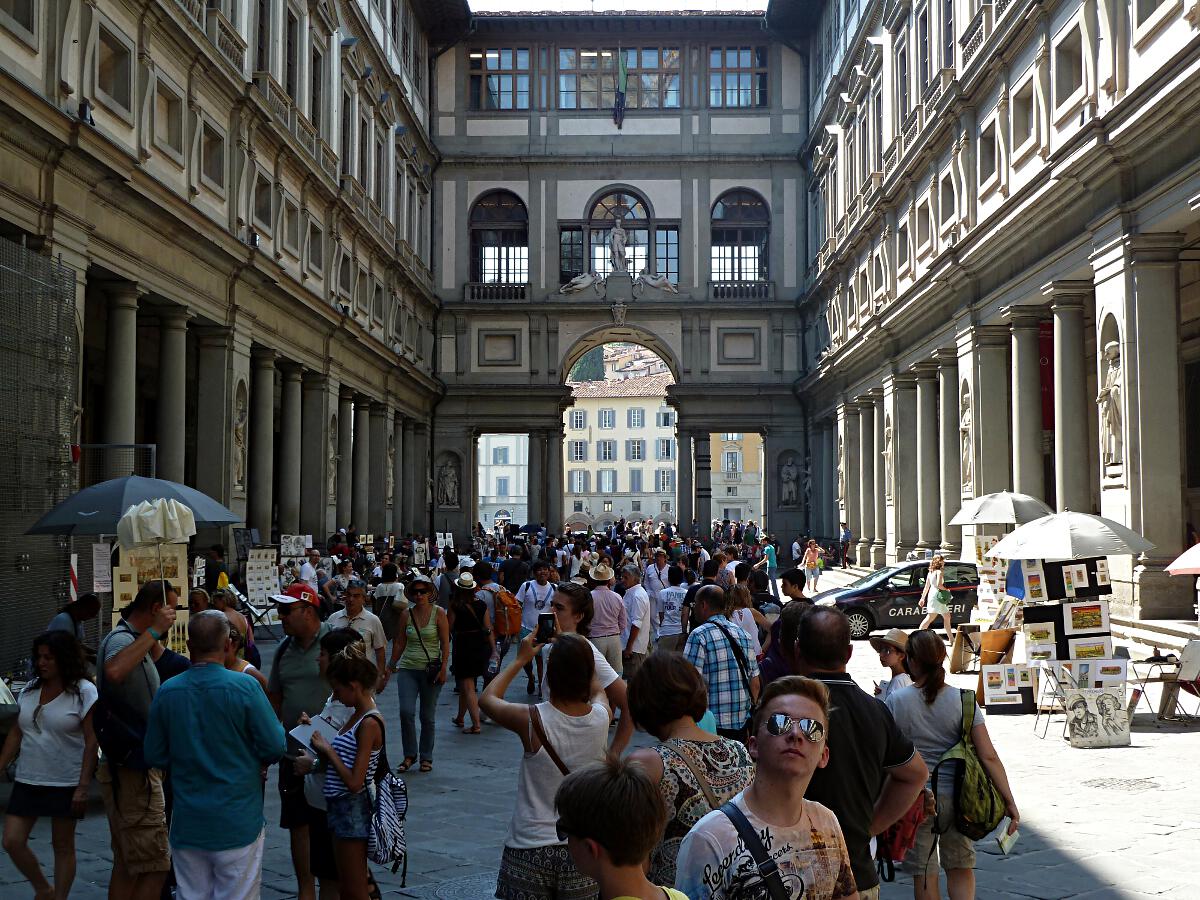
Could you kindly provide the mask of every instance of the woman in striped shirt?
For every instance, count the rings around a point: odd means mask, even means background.
[[[333,837],[339,875],[340,895],[345,900],[367,900],[369,893],[367,846],[373,801],[365,786],[374,779],[383,743],[382,719],[377,710],[374,695],[378,674],[375,664],[366,658],[360,643],[346,646],[330,661],[327,671],[334,699],[354,710],[354,714],[331,743],[317,732],[312,737],[312,748],[326,758],[329,765],[324,787],[329,829]]]

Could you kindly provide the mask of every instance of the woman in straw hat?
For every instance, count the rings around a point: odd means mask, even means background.
[[[889,669],[892,677],[875,685],[875,694],[885,702],[891,694],[903,687],[910,685],[913,681],[904,668],[907,650],[908,636],[903,630],[893,628],[884,635],[870,638],[870,644],[877,651],[881,665]]]
[[[477,598],[475,581],[472,572],[461,572],[454,581],[448,613],[452,647],[452,659],[451,670],[459,688],[458,715],[451,722],[468,734],[479,734],[481,722],[475,681],[486,674],[490,660],[496,655],[495,637],[492,631],[491,619],[485,602]],[[472,727],[465,727],[464,716],[467,712],[471,715]]]

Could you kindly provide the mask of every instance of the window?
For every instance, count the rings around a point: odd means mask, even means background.
[[[629,469],[629,489],[630,493],[639,493],[643,491],[642,473],[642,469]]]
[[[351,153],[353,134],[353,101],[349,92],[343,92],[341,107],[340,150],[340,171],[342,175],[350,173]]]
[[[1075,25],[1065,39],[1059,43],[1055,49],[1054,80],[1054,102],[1056,108],[1064,106],[1073,99],[1076,92],[1082,87],[1083,77],[1082,41],[1080,27]]]
[[[214,189],[223,192],[225,184],[225,140],[223,135],[206,120],[202,126],[201,149],[201,169],[202,179],[208,182]]]
[[[323,271],[324,254],[323,241],[323,230],[315,220],[310,220],[308,231],[308,254],[309,268],[318,273]]]
[[[613,508],[613,502],[610,500],[604,500],[602,504],[603,508],[603,512],[612,512]]]
[[[569,473],[569,482],[568,486],[571,493],[586,493],[588,490],[588,472],[585,470],[571,470]]]
[[[299,45],[300,38],[299,33],[300,25],[298,15],[289,7],[285,14],[285,50],[284,73],[284,90],[294,103],[297,99],[298,95]]]
[[[570,442],[570,461],[586,461],[588,457],[587,452],[587,441],[576,440]]]
[[[35,0],[0,0],[0,23],[17,32],[19,36],[36,45],[37,37],[37,6]]]
[[[768,68],[766,46],[750,47],[714,47],[709,49],[709,105],[714,108],[765,108],[768,104]]]
[[[1012,126],[1012,148],[1021,148],[1034,137],[1034,106],[1033,83],[1031,78],[1013,94],[1011,106]]]
[[[374,155],[375,162],[373,176],[374,199],[381,208],[385,205],[385,190],[387,178],[387,172],[385,150],[385,145],[382,133],[376,128]]]
[[[742,456],[740,451],[724,451],[722,455],[722,471],[728,474],[740,474],[742,470]]]
[[[183,110],[181,96],[175,89],[165,82],[160,74],[155,88],[154,127],[155,140],[161,146],[171,151],[176,155],[181,155],[183,150]],[[1,5],[5,0],[0,0]]]
[[[674,410],[658,410],[656,417],[656,423],[658,428],[666,428],[673,427],[675,422],[674,415]]]
[[[617,492],[617,474],[615,470],[611,469],[602,469],[598,471],[598,489],[600,493],[611,494]]]
[[[1136,20],[1136,26],[1140,29],[1167,0],[1135,0],[1134,4]]]
[[[674,491],[674,471],[670,469],[660,469],[656,471],[656,491],[660,493],[668,493]]]
[[[953,69],[955,65],[955,0],[942,0],[942,13],[941,17],[942,35],[942,67]]]
[[[743,439],[743,433],[723,433],[721,437],[722,440],[727,442],[740,441]]]
[[[910,107],[907,50],[902,42],[895,55],[895,63],[898,119],[897,124],[897,133],[902,131],[904,122],[908,116]],[[901,34],[897,38],[903,42],[905,36]]]
[[[711,232],[711,276],[714,281],[765,281],[768,276],[769,213],[766,205],[760,197],[748,191],[734,190],[722,195],[713,206]]]
[[[847,184],[847,197],[854,197],[857,192],[857,174],[858,168],[856,135],[851,125],[846,138],[846,151],[847,163],[845,169]]]
[[[258,0],[256,5],[257,13],[255,52],[254,68],[256,72],[260,71],[265,72],[270,70],[270,36],[271,14],[271,0]]]
[[[359,120],[358,137],[357,168],[357,180],[364,189],[368,186],[368,167],[369,163],[368,146],[370,124],[365,116]]]
[[[584,109],[608,110],[614,106],[619,72],[619,54],[623,54],[626,73],[626,109],[676,108],[680,107],[680,48],[646,47],[641,48],[559,48],[557,57],[558,85],[558,108],[563,110]]]
[[[282,223],[282,242],[285,248],[294,254],[299,254],[299,209],[294,200],[285,196],[283,200]]]
[[[273,229],[274,190],[271,181],[265,173],[259,172],[255,181],[253,215],[255,225],[270,233]]]
[[[884,140],[883,129],[883,113],[882,90],[877,90],[874,96],[873,110],[874,114],[874,133],[875,137],[873,149],[874,149],[872,172],[882,172],[882,156]]]
[[[627,427],[639,429],[645,427],[645,410],[642,408],[630,408],[627,412]]]
[[[509,477],[497,477],[496,482],[496,492],[497,496],[507,498],[509,495]]]
[[[528,48],[491,48],[469,50],[469,102],[471,110],[529,110],[530,62],[530,52]]]
[[[909,232],[907,224],[900,224],[897,229],[897,248],[896,252],[897,268],[902,268],[908,265],[910,253],[909,248]]]
[[[471,282],[523,284],[529,281],[528,218],[526,207],[516,195],[507,191],[494,191],[481,196],[472,208],[469,219],[471,258]]]
[[[955,212],[955,200],[951,174],[947,173],[941,177],[939,189],[939,225],[946,226],[952,222]]]
[[[673,282],[678,282],[678,223],[658,223],[651,217],[648,206],[642,198],[631,193],[617,191],[601,196],[587,212],[587,218],[581,222],[560,222],[560,284],[564,284],[577,275],[586,272],[595,272],[604,277],[612,273],[611,256],[608,243],[614,221],[619,219],[626,234],[626,255],[629,273],[636,274],[645,269],[668,276]]]
[[[324,56],[320,48],[314,43],[311,55],[310,66],[310,119],[318,136],[322,136],[325,117],[324,105],[325,101],[325,69]]]
[[[607,462],[616,461],[617,457],[616,445],[616,441],[612,440],[602,440],[597,442],[597,460]]]
[[[642,511],[642,502],[639,500],[632,500],[631,503],[631,511],[636,513]]]
[[[573,511],[577,513],[583,513],[583,501],[578,501],[573,501]]]
[[[670,460],[674,459],[674,440],[671,438],[659,438],[656,442],[656,459],[663,460]]]
[[[494,447],[492,451],[492,463],[495,465],[505,465],[509,464],[509,447]]]
[[[916,238],[917,246],[921,248],[929,246],[931,237],[930,218],[930,208],[927,201],[923,201],[916,207]]]
[[[616,427],[616,413],[615,409],[600,409],[598,413],[598,427],[602,429],[612,429]]]
[[[399,48],[400,44],[401,24],[402,17],[398,0],[390,0],[389,5],[389,19],[390,33],[394,46]]]
[[[570,427],[575,430],[584,429],[586,426],[586,410],[572,410],[570,413]]]
[[[120,112],[132,113],[132,55],[128,46],[120,36],[101,24],[98,28],[98,35],[96,85],[103,99],[116,106]]]
[[[919,13],[917,19],[917,41],[918,69],[917,73],[919,89],[923,90],[928,85],[930,78],[929,16],[927,7]]]
[[[726,486],[726,497],[738,497],[738,486]]]
[[[626,459],[629,461],[641,461],[645,459],[645,441],[638,439],[631,439],[626,441]]]
[[[978,147],[978,175],[981,188],[997,175],[997,157],[996,122],[994,118],[980,132]]]

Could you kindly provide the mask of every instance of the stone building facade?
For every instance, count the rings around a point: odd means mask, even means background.
[[[809,279],[800,310],[805,332],[802,380],[816,467],[818,530],[830,533],[841,517],[858,537],[857,558],[878,565],[926,547],[957,553],[972,537],[948,525],[963,499],[1006,488],[1033,494],[1062,509],[1102,513],[1147,536],[1157,548],[1145,557],[1113,559],[1115,600],[1145,617],[1189,615],[1191,579],[1168,579],[1162,567],[1183,549],[1187,527],[1200,513],[1200,152],[1200,8],[1193,2],[1108,2],[834,0],[813,8],[772,2],[766,23],[809,51],[808,123],[800,151],[807,172],[808,226],[802,260]]]

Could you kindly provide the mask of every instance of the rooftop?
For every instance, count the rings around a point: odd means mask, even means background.
[[[675,383],[671,374],[665,373],[651,376],[611,380],[580,382],[568,382],[575,400],[609,398],[665,397],[667,388]]]

